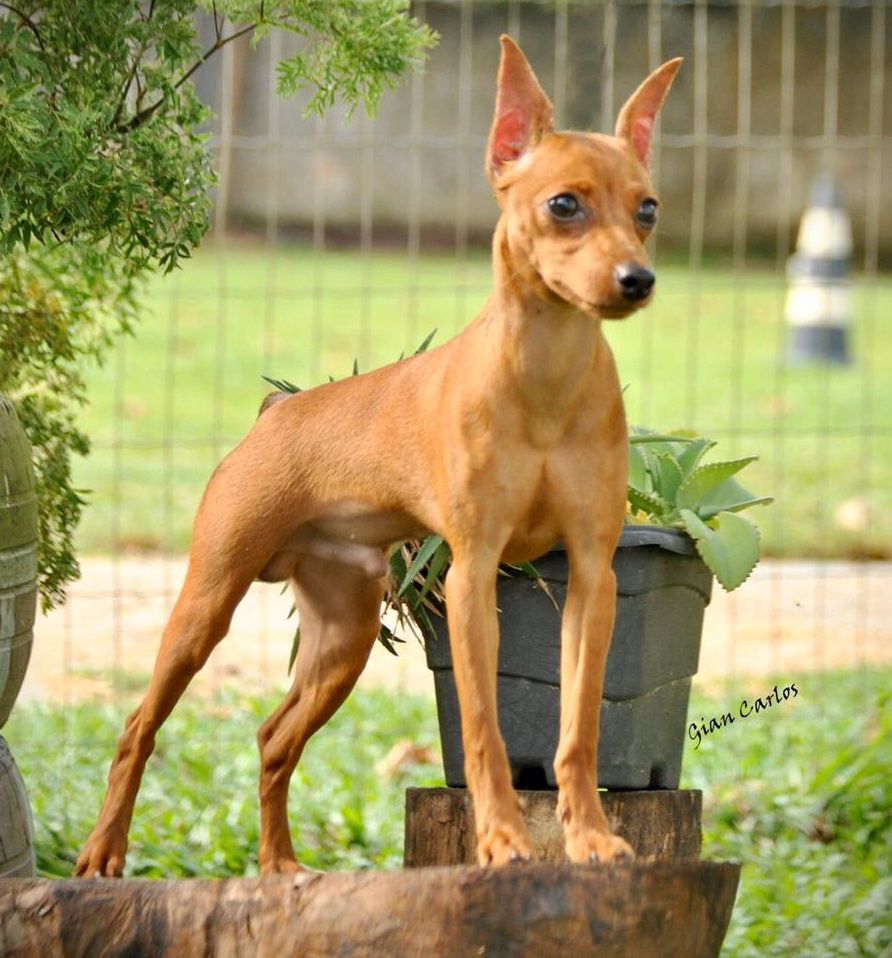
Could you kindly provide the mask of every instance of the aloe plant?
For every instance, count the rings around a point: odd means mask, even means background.
[[[757,526],[739,512],[752,506],[772,502],[771,498],[753,495],[737,481],[736,475],[758,458],[751,456],[737,459],[704,463],[703,458],[717,444],[712,440],[680,432],[666,435],[636,427],[629,438],[629,459],[628,502],[632,520],[685,531],[694,541],[699,554],[726,591],[732,591],[748,578],[759,559],[760,541]]]

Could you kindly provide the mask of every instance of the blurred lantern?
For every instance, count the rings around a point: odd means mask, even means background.
[[[808,207],[801,220],[797,242],[797,252],[787,261],[788,289],[785,311],[789,332],[787,358],[790,363],[819,362],[839,364],[849,364],[848,332],[852,316],[852,299],[849,279],[852,251],[852,232],[850,218],[844,206],[840,186],[831,175],[822,175],[813,181]]]

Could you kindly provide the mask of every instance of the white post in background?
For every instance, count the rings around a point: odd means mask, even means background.
[[[843,365],[851,363],[848,336],[853,311],[849,276],[853,246],[851,221],[844,205],[840,186],[832,176],[824,174],[812,183],[809,205],[801,219],[796,252],[789,260],[787,268],[788,288],[785,311],[789,332],[787,358],[790,364],[815,362]]]

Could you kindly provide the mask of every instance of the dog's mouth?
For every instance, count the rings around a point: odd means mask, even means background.
[[[621,296],[614,299],[599,300],[589,299],[579,294],[563,281],[557,278],[550,278],[546,280],[546,285],[561,299],[585,313],[597,319],[620,320],[627,318],[641,308],[648,305],[653,299],[653,293],[641,299],[631,300]]]
[[[589,306],[587,311],[594,312],[599,318],[620,320],[628,317],[649,302],[651,297],[634,302],[623,301],[622,303],[596,303]]]
[[[620,320],[626,318],[650,302],[652,296],[636,301],[630,301],[626,299],[606,300],[591,300],[579,295],[568,286],[557,279],[549,284],[555,293],[566,302],[597,319]]]

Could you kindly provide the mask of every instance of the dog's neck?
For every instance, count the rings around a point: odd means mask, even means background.
[[[588,315],[551,292],[529,264],[517,264],[510,249],[503,215],[497,225],[493,243],[493,289],[483,313],[492,332],[498,339],[498,347],[492,353],[494,359],[511,378],[526,407],[540,414],[547,409],[560,417],[578,401],[591,377],[602,353],[609,350],[601,330],[601,320]]]

